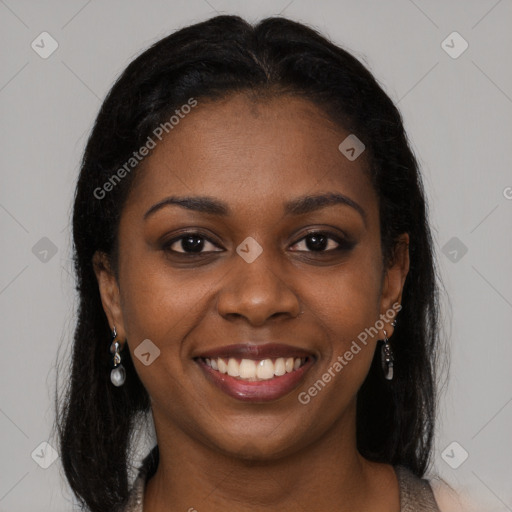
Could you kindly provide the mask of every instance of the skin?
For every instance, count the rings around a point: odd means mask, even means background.
[[[158,470],[145,487],[144,511],[265,511],[330,510],[394,512],[400,510],[398,484],[392,466],[368,462],[356,450],[356,394],[367,375],[378,339],[385,337],[381,330],[306,406],[298,402],[298,394],[312,386],[349,349],[353,340],[400,300],[409,265],[407,233],[400,237],[393,265],[383,268],[379,223],[378,198],[366,174],[365,154],[351,163],[337,148],[349,134],[306,100],[290,96],[256,97],[238,93],[218,102],[202,102],[175,127],[144,162],[122,212],[118,234],[120,251],[118,280],[110,270],[107,256],[96,252],[94,263],[104,309],[111,326],[116,326],[120,340],[125,340],[139,376],[150,396],[160,454]],[[230,397],[208,382],[193,358],[208,349],[248,341],[260,342],[273,341],[306,348],[314,353],[317,359],[299,386],[288,395],[269,403],[246,403]],[[365,212],[366,220],[356,209],[344,204],[331,205],[305,215],[284,215],[284,203],[302,195],[338,192],[358,203]],[[224,201],[232,211],[225,217],[167,205],[144,220],[145,211],[170,196],[207,196]],[[306,244],[308,232],[327,230],[340,237],[349,236],[355,246],[339,252],[333,238],[321,253]],[[165,242],[198,228],[207,236],[201,256],[190,256],[179,240],[165,247]],[[237,254],[236,247],[250,235],[264,250],[250,265]],[[160,356],[147,367],[133,353],[144,339],[149,339],[160,349]],[[388,323],[385,328],[390,339],[394,328]]]

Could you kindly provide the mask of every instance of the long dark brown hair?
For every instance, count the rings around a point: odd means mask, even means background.
[[[410,148],[398,110],[368,70],[356,58],[305,25],[282,18],[268,18],[253,26],[237,16],[219,16],[187,27],[160,40],[130,63],[111,89],[102,106],[86,146],[76,189],[73,216],[74,265],[79,302],[73,343],[71,372],[64,392],[56,394],[56,423],[64,472],[81,505],[94,512],[114,512],[125,502],[130,486],[128,470],[132,459],[130,439],[139,418],[150,409],[150,399],[134,368],[127,349],[122,355],[127,377],[124,387],[114,387],[111,383],[110,327],[102,305],[91,258],[97,250],[107,253],[116,272],[118,227],[122,208],[137,171],[137,167],[100,199],[94,193],[144,144],[153,130],[190,99],[217,99],[240,91],[275,92],[299,95],[316,104],[339,125],[354,134],[365,144],[370,164],[369,172],[379,199],[380,225],[384,263],[392,261],[397,236],[407,232],[410,237],[410,268],[402,295],[402,309],[391,341],[395,356],[395,375],[392,382],[383,380],[378,351],[358,396],[357,425],[358,451],[369,460],[405,466],[421,477],[429,462],[434,429],[435,387],[434,373],[438,338],[438,287],[425,196],[417,163]]]

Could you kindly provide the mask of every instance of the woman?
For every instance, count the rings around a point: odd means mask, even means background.
[[[369,72],[356,59],[308,27],[282,18],[267,18],[254,27],[235,16],[219,16],[181,30],[156,43],[129,65],[105,99],[87,145],[76,192],[73,221],[76,269],[80,299],[70,384],[58,418],[62,461],[68,482],[83,505],[93,511],[234,510],[439,511],[425,474],[430,458],[434,426],[434,367],[438,337],[438,295],[432,245],[421,179],[397,110]],[[132,487],[128,475],[134,458],[133,435],[144,414],[151,411],[158,443],[144,460]]]

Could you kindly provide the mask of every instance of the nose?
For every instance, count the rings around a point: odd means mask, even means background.
[[[219,292],[217,306],[219,314],[225,318],[230,319],[242,317],[253,326],[262,326],[271,318],[281,316],[291,318],[297,317],[300,312],[300,302],[296,294],[290,288],[285,281],[285,276],[281,275],[277,264],[272,265],[271,258],[264,256],[265,252],[250,264],[240,258],[225,277],[225,283]]]

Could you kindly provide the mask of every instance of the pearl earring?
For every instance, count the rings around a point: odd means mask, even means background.
[[[115,326],[113,327],[112,340],[113,340],[110,347],[110,351],[113,355],[113,365],[114,367],[111,372],[110,378],[113,385],[117,387],[121,386],[124,384],[126,377],[126,373],[125,369],[121,363],[120,348],[120,343],[116,340],[117,336],[117,332]]]

